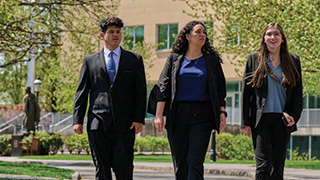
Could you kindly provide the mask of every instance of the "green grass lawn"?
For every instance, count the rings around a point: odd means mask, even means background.
[[[60,168],[53,167],[46,165],[39,164],[33,163],[20,163],[6,162],[0,161],[0,174],[7,174],[22,175],[26,175],[40,177],[49,177],[61,179],[71,179],[72,175],[74,172],[73,170],[69,170]]]
[[[26,159],[35,159],[56,160],[87,160],[92,161],[91,155],[50,155],[46,156],[23,156],[19,158]],[[320,162],[319,160],[315,161],[293,161],[287,160],[286,163],[286,167],[289,168],[298,168],[311,169],[320,170]],[[167,162],[171,163],[172,162],[171,155],[135,155],[134,160],[136,162]],[[215,162],[210,162],[209,158],[206,158],[205,163],[213,163],[234,164],[250,164],[255,165],[255,161],[253,160],[247,160],[243,161],[239,160],[218,160]]]

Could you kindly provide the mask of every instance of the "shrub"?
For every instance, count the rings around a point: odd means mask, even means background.
[[[76,148],[76,136],[74,135],[70,135],[72,136],[67,136],[66,135],[65,140],[64,142],[65,146],[71,155],[72,153]]]
[[[62,136],[60,132],[52,133],[49,134],[44,131],[36,131],[35,136],[35,137],[39,138],[40,142],[40,154],[43,155],[48,155],[51,151],[51,154],[56,154],[58,150],[62,147],[63,143]],[[31,142],[33,137],[33,133],[32,133],[27,137],[26,137],[21,141],[24,142]]]
[[[216,136],[216,149],[217,157],[221,159],[227,159],[225,160],[231,159],[232,151],[233,150],[232,145],[232,139],[235,137],[232,134],[228,133],[222,133]]]
[[[70,136],[66,136],[64,142],[64,143],[65,146],[71,155],[73,151],[77,152],[79,155],[82,151],[86,151],[87,154],[90,154],[90,148],[88,138],[86,130],[84,133],[80,135],[81,134],[75,134]]]
[[[168,139],[162,136],[163,137],[157,137],[159,140],[159,148],[162,152],[163,155],[165,150],[169,150],[170,148]]]
[[[4,134],[6,135],[0,135],[0,155],[10,155],[11,153],[11,146],[12,136],[8,134]]]
[[[216,145],[217,157],[221,159],[229,160],[233,159],[240,160],[252,160],[254,157],[254,152],[251,138],[246,136],[242,134],[239,134],[235,136],[229,133],[222,133],[216,136]]]
[[[145,150],[149,147],[149,146],[148,142],[149,143],[148,139],[147,139],[143,137],[139,137],[135,139],[134,148],[135,151],[141,152]]]
[[[50,141],[49,139],[50,143],[49,150],[51,153],[52,154],[56,154],[61,147],[62,147],[64,143],[62,138],[62,134],[59,132],[58,132],[51,134],[49,137]]]
[[[239,134],[235,136],[232,141],[232,151],[231,155],[232,159],[243,160],[253,160],[254,158],[254,153],[253,146],[251,138],[247,136],[242,134]]]

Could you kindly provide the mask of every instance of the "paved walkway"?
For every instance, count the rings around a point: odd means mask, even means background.
[[[218,164],[215,163],[211,164],[205,164],[205,173],[208,174],[235,176],[241,177],[254,178],[255,167],[251,164]],[[84,168],[89,166],[94,169],[92,161],[79,161],[47,160],[32,160],[20,159],[17,157],[0,157],[0,161],[21,162],[28,163],[33,162],[66,168],[78,171],[73,175],[73,179],[77,179],[78,175],[83,176],[88,173],[88,170]],[[285,180],[320,180],[320,170],[313,170],[299,169],[285,168],[284,177],[285,175]],[[135,169],[146,170],[151,170],[161,172],[173,172],[173,168],[171,163],[154,163],[134,162]],[[6,175],[0,174],[0,178],[7,177],[14,179],[16,175]],[[38,179],[35,177],[31,177],[23,176],[22,180],[23,179]],[[16,176],[20,177],[21,180],[21,176]]]

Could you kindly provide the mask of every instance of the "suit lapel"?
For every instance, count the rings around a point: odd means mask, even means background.
[[[123,67],[124,65],[125,67],[126,62],[125,64],[126,58],[125,59],[126,55],[126,54],[125,50],[124,50],[120,47],[121,50],[120,55],[118,69],[117,69],[113,85],[117,82],[117,78],[118,74],[122,71]]]
[[[102,65],[100,66],[103,67],[103,71],[107,74],[108,74],[107,71],[105,59],[104,54],[104,49],[103,49],[99,52],[98,57],[98,63]]]
[[[99,52],[98,57],[98,65],[99,63],[101,68],[102,68],[104,73],[106,77],[106,81],[109,83],[110,83],[110,79],[107,71],[107,69],[104,53],[104,49],[103,49]]]
[[[181,63],[184,56],[185,55],[179,54],[175,59],[173,56],[172,69],[173,75],[172,73],[173,78],[172,76],[173,91],[172,100],[176,99],[175,98],[176,91],[177,87],[177,83],[176,81],[178,77],[178,74]]]

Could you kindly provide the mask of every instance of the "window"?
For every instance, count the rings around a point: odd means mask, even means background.
[[[240,90],[239,91],[240,88],[239,87],[241,86],[241,82],[234,82],[228,81],[230,82],[226,82],[226,88],[227,92],[239,92]]]
[[[142,26],[136,26],[134,27],[125,27],[124,30],[125,30],[124,35],[124,44],[128,46],[130,50],[131,49],[135,44],[139,42],[142,43],[144,40],[144,27]]]
[[[311,109],[316,108],[320,108],[320,97],[318,96],[309,95],[309,108]]]
[[[178,24],[168,24],[164,25],[158,25],[158,44],[159,42],[158,50],[167,49],[171,49],[172,45],[175,40],[176,37],[178,33]]]

